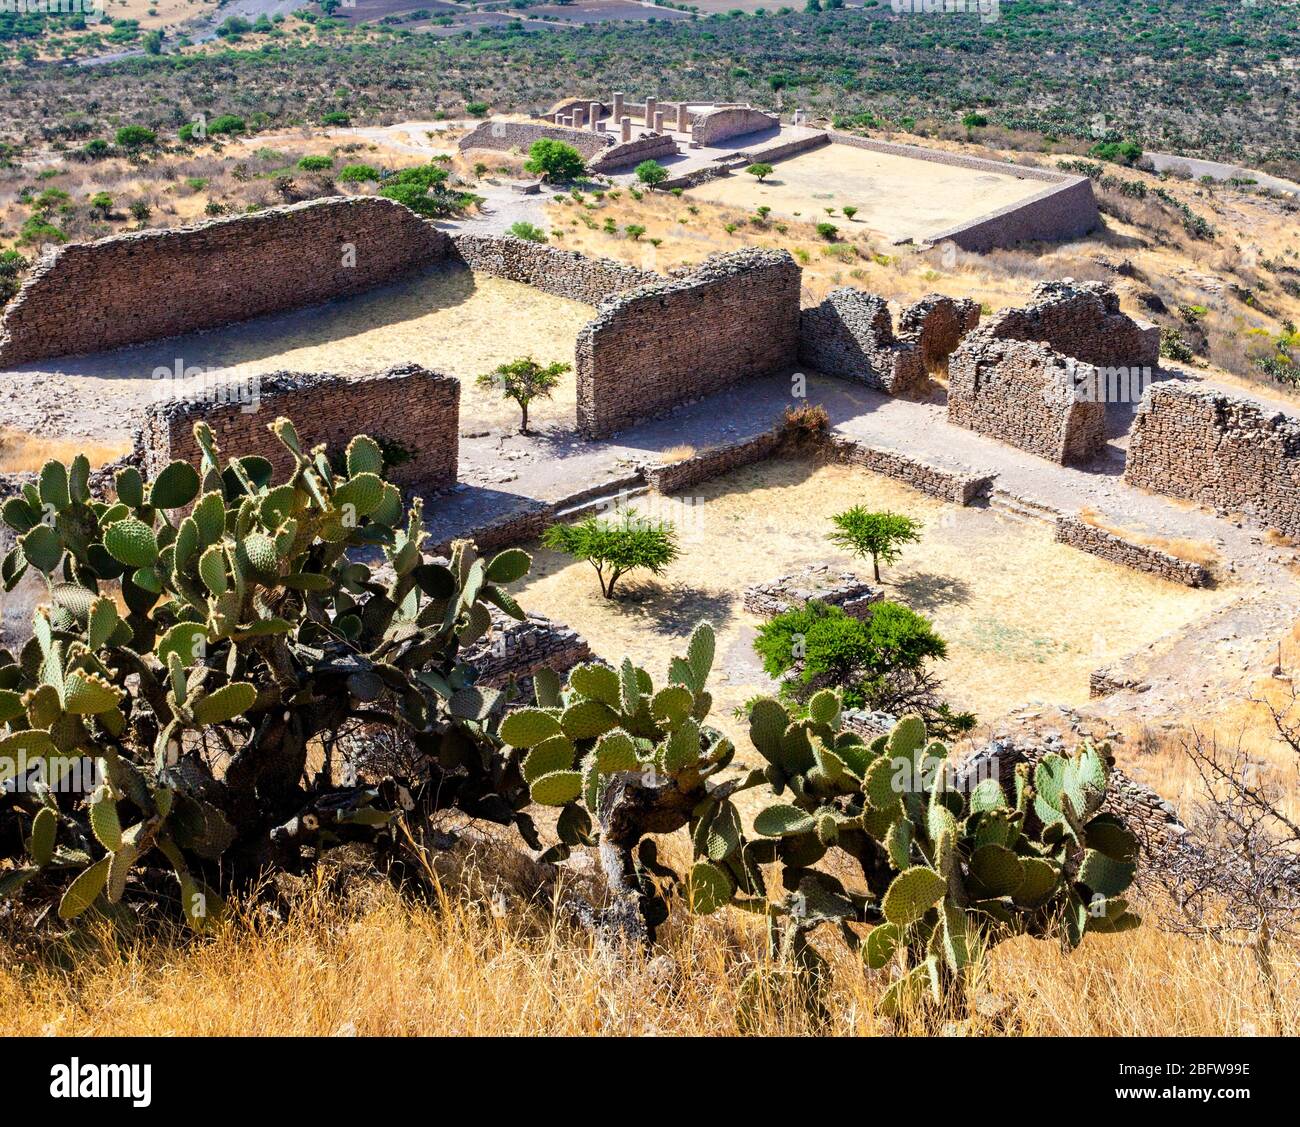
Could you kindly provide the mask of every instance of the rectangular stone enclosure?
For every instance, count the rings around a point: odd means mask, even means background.
[[[352,379],[330,374],[280,373],[262,377],[252,405],[172,402],[151,405],[137,441],[142,471],[149,477],[177,458],[198,465],[201,453],[192,433],[195,422],[207,422],[224,455],[261,455],[272,462],[279,480],[292,470],[293,457],[267,427],[280,415],[292,420],[305,447],[327,442],[331,456],[341,453],[354,435],[366,432],[395,456],[398,449],[407,455],[386,474],[395,484],[439,488],[455,484],[458,464],[459,380],[411,365]]]

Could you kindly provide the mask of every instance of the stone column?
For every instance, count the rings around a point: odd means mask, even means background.
[[[589,102],[590,126],[592,131],[598,131],[601,111],[601,103],[597,102]]]
[[[691,128],[689,109],[687,104],[684,102],[679,104],[678,109],[677,129],[681,132],[689,133]]]
[[[626,143],[630,141],[632,137],[632,121],[631,117],[626,115],[620,117],[620,137],[622,142]]]
[[[573,128],[580,128],[584,125],[585,111],[583,107],[579,106],[573,108],[572,121]]]
[[[656,110],[654,117],[654,131],[662,134],[664,130],[665,114],[663,110]]]
[[[653,128],[654,118],[657,100],[653,97],[647,97],[645,110],[644,123],[647,129]]]
[[[612,117],[614,121],[619,121],[623,115],[624,92],[620,91],[613,92]]]

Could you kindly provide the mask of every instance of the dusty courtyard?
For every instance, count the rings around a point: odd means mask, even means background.
[[[833,144],[780,161],[762,185],[744,172],[711,181],[690,190],[689,197],[752,210],[766,204],[777,214],[815,222],[827,219],[851,230],[860,226],[891,240],[916,239],[1023,200],[1048,186],[1041,181],[947,165]],[[859,208],[851,223],[840,212],[845,205]]]
[[[37,431],[26,419],[43,419],[46,432],[95,437],[100,444],[128,446],[146,407],[160,396],[188,393],[199,379],[154,380],[155,369],[202,368],[209,383],[246,378],[279,370],[357,374],[411,361],[461,380],[461,418],[479,429],[517,425],[519,410],[496,393],[476,386],[475,378],[502,363],[530,354],[541,363],[573,363],[575,333],[592,315],[591,307],[512,282],[462,269],[437,269],[412,279],[377,289],[352,299],[107,353],[47,360],[6,373],[0,392],[0,416],[17,430]],[[568,372],[550,399],[533,402],[529,423],[573,422],[575,403],[574,374]],[[5,464],[0,453],[0,470],[36,467]]]
[[[1122,568],[1054,542],[1049,527],[1012,520],[990,510],[948,505],[883,476],[845,465],[779,460],[734,471],[676,497],[639,497],[630,502],[639,512],[676,525],[682,555],[661,575],[629,578],[622,600],[602,599],[591,567],[532,544],[535,567],[518,594],[525,608],[567,622],[586,636],[596,653],[613,662],[628,654],[659,678],[697,620],[709,619],[718,630],[718,657],[713,683],[715,722],[732,725],[731,710],[772,687],[751,647],[760,620],[740,606],[745,586],[789,573],[808,563],[829,561],[869,577],[871,564],[853,560],[826,541],[832,515],[855,504],[904,513],[923,523],[922,540],[906,548],[899,563],[882,569],[886,595],[929,617],[949,646],[949,658],[938,666],[951,702],[989,723],[1025,702],[1078,707],[1088,700],[1088,673],[1194,621],[1228,599],[1230,589],[1191,590]]]

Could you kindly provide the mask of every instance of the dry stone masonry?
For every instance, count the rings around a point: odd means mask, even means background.
[[[588,436],[601,437],[743,379],[764,375],[794,365],[798,352],[800,269],[787,252],[751,248],[707,257],[691,274],[618,293],[602,302],[594,319],[581,329],[577,343],[578,424]]]
[[[462,653],[463,660],[478,671],[477,685],[500,688],[512,678],[519,680],[531,677],[544,668],[549,668],[562,678],[577,664],[592,659],[591,649],[584,637],[570,628],[539,615],[531,614],[522,622],[509,617],[494,607],[489,608],[493,625],[488,634]]]
[[[534,287],[550,294],[593,305],[608,297],[633,288],[661,281],[660,275],[611,260],[590,258],[577,253],[509,236],[489,236],[470,234],[458,234],[452,237],[453,255],[471,269]]]
[[[201,454],[192,432],[196,421],[206,422],[224,451],[267,457],[280,477],[292,470],[291,456],[267,428],[281,414],[293,421],[305,446],[328,442],[331,452],[338,453],[357,433],[368,433],[403,459],[386,473],[394,483],[439,488],[453,485],[457,478],[459,381],[410,364],[362,377],[280,372],[259,378],[252,410],[248,404],[174,401],[152,404],[147,410],[144,426],[137,439],[137,454],[142,472],[150,478],[172,460],[181,459],[197,464]]]
[[[859,380],[890,395],[922,395],[927,390],[929,381],[921,350],[914,341],[903,342],[895,338],[887,302],[881,297],[850,287],[841,287],[831,292],[819,305],[803,310],[800,319],[799,361],[825,374]]]
[[[6,310],[0,326],[0,365],[14,366],[42,358],[101,351],[275,313],[354,294],[391,281],[443,258],[450,244],[447,235],[399,203],[379,197],[331,197],[173,229],[136,232],[60,247],[40,260]]]
[[[871,605],[883,598],[883,591],[868,584],[853,573],[835,570],[829,563],[809,565],[797,572],[746,588],[743,597],[743,609],[762,617],[770,618],[793,609],[803,608],[811,600],[842,608],[848,615],[857,618],[869,618]]]
[[[929,294],[903,309],[899,319],[899,337],[905,341],[915,340],[925,367],[932,370],[945,362],[966,335],[977,327],[980,319],[980,306],[973,299],[954,299],[938,294]]]
[[[995,476],[955,471],[931,465],[894,450],[869,446],[838,436],[831,436],[827,446],[840,460],[901,481],[921,492],[964,506],[988,495],[992,488]]]
[[[1056,520],[1055,533],[1056,541],[1133,569],[1149,573],[1169,581],[1192,587],[1205,587],[1211,585],[1212,577],[1208,569],[1200,563],[1186,560],[1158,548],[1138,543],[1073,517],[1062,516]]]
[[[1182,380],[1169,380],[1150,386],[1137,413],[1131,434],[1124,475],[1129,484],[1203,504],[1223,513],[1242,513],[1260,524],[1293,536],[1300,535],[1300,418],[1270,410],[1256,401],[1202,388]]]
[[[458,150],[463,154],[475,150],[486,150],[506,152],[518,151],[526,154],[534,142],[540,139],[559,140],[576,148],[585,160],[592,160],[607,150],[613,135],[559,125],[493,120],[481,123],[458,141]]]

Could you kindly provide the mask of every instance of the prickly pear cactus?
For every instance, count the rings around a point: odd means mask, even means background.
[[[481,560],[467,543],[457,544],[449,567],[424,560],[421,502],[406,507],[397,488],[384,480],[381,446],[364,435],[350,441],[342,469],[332,467],[323,447],[305,450],[292,423],[281,417],[270,428],[292,455],[294,470],[275,482],[271,464],[260,457],[224,458],[205,424],[195,426],[202,466],[174,461],[148,483],[134,467],[117,473],[115,501],[92,499],[87,459],[46,463],[36,484],[6,502],[0,515],[18,538],[0,565],[6,591],[32,570],[47,583],[50,604],[37,610],[32,637],[17,655],[0,650],[0,895],[58,896],[58,916],[69,921],[93,908],[111,914],[163,863],[173,872],[185,916],[199,928],[222,913],[221,884],[253,876],[266,866],[296,868],[333,841],[380,837],[403,811],[453,802],[481,817],[515,822],[532,838],[526,784],[498,752],[494,734],[503,696],[478,686],[457,651],[488,631],[488,602],[519,618],[523,614],[502,586],[525,575],[531,559],[519,549]],[[428,756],[429,770],[419,779],[339,786],[325,769],[308,771],[308,744],[362,723],[398,729]],[[386,579],[357,558],[384,559]]]
[[[942,744],[929,741],[921,718],[909,715],[870,745],[839,729],[839,704],[834,694],[826,690],[811,699],[807,717],[795,721],[777,701],[759,700],[751,710],[751,740],[768,763],[766,776],[778,801],[755,816],[754,831],[772,840],[770,859],[779,862],[786,896],[773,907],[788,932],[806,932],[824,922],[837,922],[849,943],[859,942],[848,922],[875,924],[860,948],[867,967],[880,970],[894,963],[904,968],[880,1000],[884,1013],[895,1014],[910,1003],[961,1004],[961,984],[974,952],[1012,934],[1059,935],[1068,946],[1077,946],[1086,931],[1117,931],[1138,925],[1121,895],[1134,877],[1137,841],[1116,819],[1100,812],[1109,773],[1107,750],[1085,744],[1072,756],[1046,755],[1030,781],[1026,770],[1017,775],[1017,794],[1006,795],[996,778],[978,780],[963,793]],[[847,853],[863,872],[867,894],[858,894],[814,867],[834,848]],[[798,952],[805,971],[821,970],[814,952],[786,937],[785,946]]]
[[[516,710],[507,716],[500,731],[529,786],[534,803],[562,808],[557,826],[562,845],[550,854],[556,857],[575,844],[599,842],[605,871],[615,897],[618,924],[639,937],[650,938],[669,910],[662,889],[680,891],[695,912],[710,913],[742,896],[763,897],[762,877],[745,854],[740,815],[732,799],[738,791],[763,783],[758,772],[720,783],[718,777],[736,754],[731,741],[705,723],[713,701],[705,686],[713,663],[715,642],[712,628],[704,622],[693,631],[685,655],[670,662],[667,684],[656,690],[650,674],[625,659],[619,669],[593,662],[572,669],[566,685],[539,684],[537,708]],[[659,864],[651,836],[686,827],[694,844],[694,865],[684,877]]]

